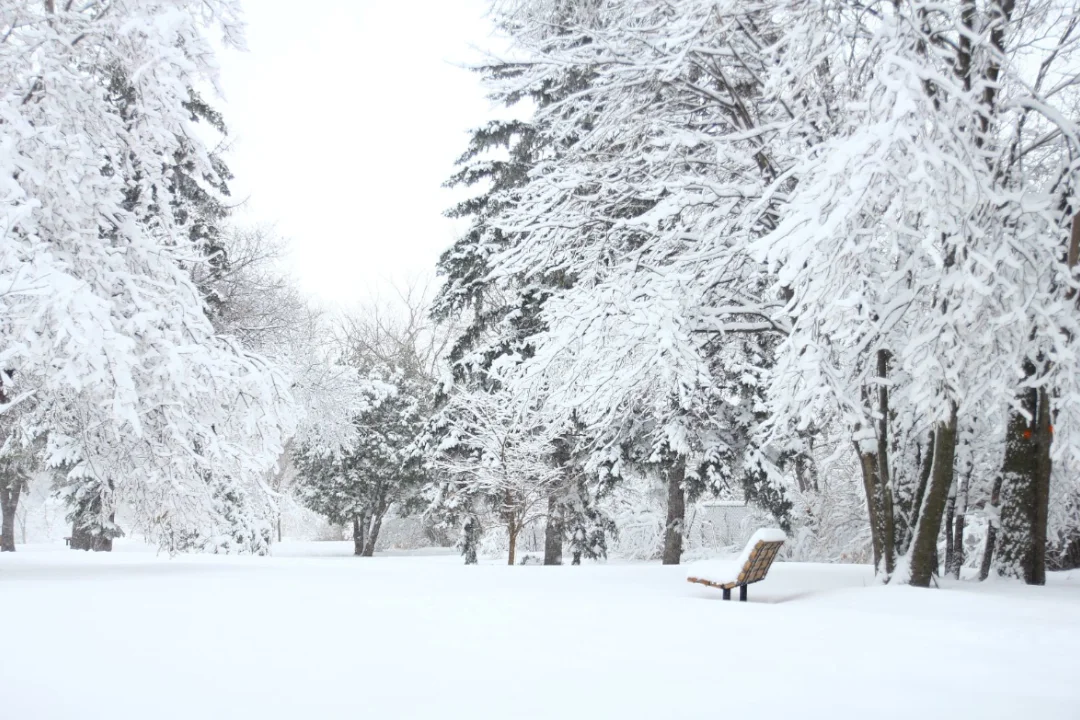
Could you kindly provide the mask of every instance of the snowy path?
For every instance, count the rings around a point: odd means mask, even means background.
[[[718,592],[684,582],[681,568],[617,564],[582,567],[462,567],[458,557],[333,557],[343,546],[320,544],[282,547],[282,554],[318,554],[322,557],[229,558],[187,557],[171,560],[137,552],[96,555],[31,550],[0,557],[0,600],[6,625],[0,650],[0,694],[4,716],[23,720],[240,719],[421,718],[435,719],[598,718],[721,718],[742,712],[746,718],[1080,718],[1080,683],[1076,678],[1076,652],[1080,645],[1080,574],[1056,575],[1048,588],[1031,589],[1004,583],[932,591],[875,587],[865,567],[777,564],[766,581],[750,588],[750,603],[721,602]]]

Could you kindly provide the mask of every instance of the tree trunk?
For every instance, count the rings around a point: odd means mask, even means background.
[[[373,513],[365,526],[363,551],[361,556],[368,557],[373,557],[379,534],[381,530],[381,526],[386,510],[381,512]]]
[[[965,561],[964,534],[970,482],[974,467],[969,467],[956,496],[956,505],[952,544],[953,548],[952,565],[947,562],[946,571],[958,580]]]
[[[554,493],[548,496],[547,521],[545,531],[545,544],[544,565],[562,565],[562,560],[564,529],[564,522],[559,498]]]
[[[0,513],[2,513],[2,529],[0,529],[0,552],[15,552],[15,534],[16,514],[21,491],[22,480],[14,477],[4,477],[0,481],[6,484],[0,488]]]
[[[0,517],[0,552],[15,552],[14,532],[17,508],[24,480],[14,472],[0,474]],[[4,385],[4,379],[9,377],[8,373],[0,370],[0,403],[8,403]]]
[[[933,465],[933,458],[935,447],[935,434],[932,430],[929,434],[926,448],[920,459],[919,476],[915,491],[908,509],[905,525],[904,537],[898,542],[897,553],[903,555],[909,552],[923,504]]]
[[[886,578],[892,577],[895,567],[895,529],[894,508],[889,459],[888,424],[890,415],[889,404],[889,395],[887,381],[891,354],[886,350],[878,350],[877,355],[877,374],[880,381],[878,388],[878,426],[877,430],[878,452],[878,468],[876,493],[881,551]]]
[[[953,487],[950,491],[946,505],[945,516],[945,536],[946,544],[945,563],[946,573],[950,572],[954,562],[954,529],[956,498],[955,483]]]
[[[883,551],[882,539],[880,535],[880,524],[876,500],[877,494],[876,490],[878,469],[876,452],[865,452],[860,446],[860,441],[856,440],[855,444],[859,459],[864,486],[864,493],[866,498],[875,573],[880,570]]]
[[[981,582],[986,580],[989,575],[995,550],[996,540],[1000,523],[999,511],[1000,507],[1000,498],[1003,479],[1000,473],[995,479],[991,492],[988,528],[978,578]]]
[[[1045,584],[1045,570],[1049,489],[1051,428],[1049,395],[1045,390],[1029,388],[1021,394],[1021,410],[1011,411],[1007,432],[1005,456],[1002,469],[1001,533],[997,567],[1000,574],[1010,577],[1021,578],[1028,584]],[[1025,374],[1027,378],[1035,377],[1035,363],[1025,362]]]
[[[364,550],[364,541],[363,534],[361,530],[361,524],[359,516],[355,515],[353,517],[353,530],[354,556],[363,556]]]
[[[676,565],[680,563],[683,546],[683,540],[685,516],[685,492],[683,485],[685,470],[685,458],[679,457],[668,471],[667,494],[667,521],[666,525],[662,561],[663,565]]]
[[[1046,585],[1049,502],[1050,490],[1050,479],[1052,470],[1050,453],[1052,440],[1052,422],[1049,394],[1045,387],[1039,390],[1039,409],[1036,428],[1036,438],[1035,519],[1033,535],[1033,551],[1035,560],[1031,584]]]
[[[950,402],[949,420],[937,426],[932,470],[923,505],[915,531],[910,563],[910,584],[919,587],[928,587],[937,568],[937,544],[946,503],[954,477],[955,446],[957,422],[957,406]]]
[[[516,521],[511,521],[508,527],[509,544],[508,553],[508,565],[511,566],[515,565],[517,539],[519,531]]]
[[[280,512],[277,517],[276,525],[277,537],[278,543],[282,542],[282,517]]]
[[[478,564],[478,545],[481,533],[481,526],[476,516],[470,515],[467,520],[463,528],[463,554],[466,565],[474,565]]]

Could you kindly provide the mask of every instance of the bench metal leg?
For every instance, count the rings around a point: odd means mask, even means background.
[[[730,600],[731,598],[731,591],[729,588],[725,588],[724,590],[723,588],[723,600]]]
[[[744,603],[747,599],[747,586],[743,584],[740,588],[740,593],[739,600]]]

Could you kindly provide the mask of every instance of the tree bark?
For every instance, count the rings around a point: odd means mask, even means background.
[[[956,499],[955,484],[948,497],[945,513],[945,536],[946,544],[945,563],[946,573],[950,572],[954,562],[954,528]]]
[[[0,529],[0,552],[15,552],[15,534],[16,514],[22,486],[22,480],[15,477],[1,477],[0,482],[5,483],[0,489],[0,513],[2,513],[2,529]]]
[[[936,444],[936,433],[931,430],[920,470],[919,481],[912,502],[911,512],[908,521],[908,536],[901,551],[907,553],[914,538],[915,530],[917,526],[931,475]]]
[[[23,480],[16,471],[8,473],[0,473],[0,517],[0,552],[15,552],[14,531],[18,504],[23,484]],[[7,403],[8,399],[4,385],[4,379],[10,377],[7,372],[0,371],[0,403]]]
[[[859,459],[864,486],[864,492],[866,500],[869,525],[871,533],[871,541],[875,574],[880,570],[883,551],[882,539],[880,535],[880,526],[876,501],[876,492],[878,468],[876,452],[864,452],[860,447],[860,441],[856,440],[855,444]]]
[[[367,520],[364,530],[363,549],[361,555],[364,557],[373,557],[379,534],[381,530],[381,524],[385,515],[385,510],[378,512],[373,512]]]
[[[997,566],[1000,575],[1022,579],[1029,584],[1045,584],[1045,570],[1049,489],[1051,428],[1049,394],[1043,389],[1026,388],[1021,395],[1021,409],[1011,411],[1007,432],[1005,457],[1002,466],[1001,532]],[[1025,378],[1033,378],[1037,372],[1034,363],[1025,362]]]
[[[354,556],[363,556],[364,550],[364,541],[363,534],[361,530],[361,526],[360,517],[354,514],[353,519],[353,530]]]
[[[889,459],[888,424],[890,412],[889,408],[888,375],[891,354],[886,350],[879,350],[877,354],[877,374],[880,382],[878,388],[878,426],[877,430],[878,450],[878,466],[876,494],[881,552],[886,578],[892,577],[895,567],[895,529],[894,508]]]
[[[928,587],[937,568],[937,544],[946,503],[954,477],[955,446],[957,422],[957,406],[950,402],[949,419],[937,425],[932,470],[923,505],[915,531],[910,564],[910,584],[919,587]]]
[[[992,488],[990,502],[991,509],[985,543],[978,578],[982,582],[988,578],[992,565],[1000,520],[999,514],[1001,489],[1002,489],[1003,477],[999,474],[995,479]]]
[[[965,560],[964,537],[968,499],[968,495],[973,468],[969,468],[968,472],[964,477],[956,495],[955,504],[955,516],[952,531],[952,563],[946,562],[946,571],[958,580]]]
[[[516,553],[516,546],[519,529],[515,521],[511,521],[508,527],[509,544],[508,553],[508,565],[512,567],[515,563]]]
[[[564,523],[561,507],[558,496],[554,493],[548,496],[547,519],[545,530],[545,544],[544,565],[562,565],[562,560],[564,529]]]
[[[667,494],[667,518],[662,559],[663,565],[679,565],[682,555],[685,515],[685,491],[683,487],[683,483],[685,472],[685,458],[679,457],[668,471]]]
[[[1050,399],[1048,391],[1044,387],[1039,390],[1039,408],[1035,432],[1036,444],[1035,511],[1034,515],[1033,542],[1034,565],[1031,584],[1046,585],[1049,502],[1050,488],[1050,478],[1052,470],[1050,452],[1052,440],[1052,421],[1050,407]]]

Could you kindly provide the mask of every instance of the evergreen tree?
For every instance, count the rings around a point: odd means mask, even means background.
[[[433,305],[433,316],[440,322],[455,322],[462,326],[448,354],[454,385],[471,391],[496,391],[500,383],[491,373],[493,366],[532,356],[531,338],[545,327],[539,315],[546,299],[556,288],[571,286],[574,278],[557,270],[527,284],[514,279],[502,284],[490,277],[491,260],[514,242],[499,226],[500,216],[506,207],[506,195],[523,185],[541,157],[557,150],[539,143],[537,128],[530,122],[520,120],[494,121],[472,133],[467,151],[457,160],[461,169],[448,181],[447,186],[485,189],[447,212],[450,217],[470,219],[470,227],[439,260],[438,270],[445,280]],[[527,74],[528,64],[508,63],[491,64],[478,69],[488,85],[514,88],[496,93],[493,98],[511,110],[526,102],[544,108],[584,86],[586,78],[577,72],[531,85],[518,82]],[[545,564],[560,564],[565,532],[586,522],[577,509],[587,507],[597,516],[595,501],[580,496],[589,486],[570,482],[549,484],[545,533]],[[550,448],[550,461],[561,466],[568,479],[583,471],[557,443]],[[474,554],[469,538],[476,534],[465,532],[464,547]],[[437,426],[449,427],[457,420],[447,417]],[[442,401],[453,390],[444,388]],[[466,520],[475,527],[479,520]],[[607,527],[600,520],[594,527]]]
[[[353,526],[354,555],[369,557],[373,555],[384,517],[394,503],[404,503],[420,490],[428,479],[421,457],[415,449],[415,442],[427,419],[426,406],[427,388],[424,384],[402,374],[387,373],[367,394],[366,407],[355,414],[355,439],[343,448],[333,450],[306,445],[293,455],[297,471],[297,492],[302,504],[333,522]]]

